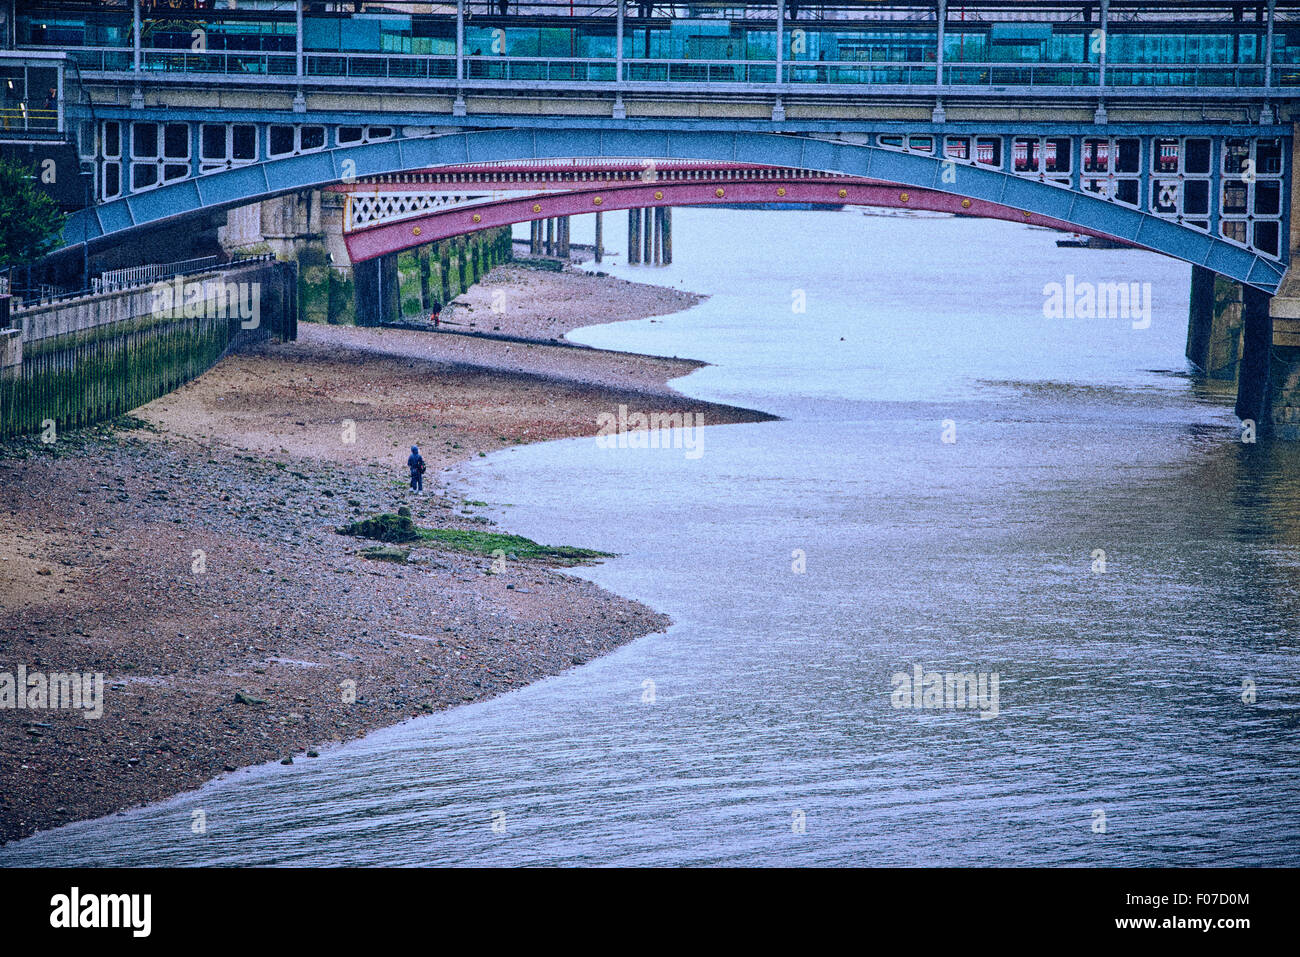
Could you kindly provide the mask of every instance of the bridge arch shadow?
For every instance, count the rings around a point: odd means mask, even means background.
[[[312,154],[273,160],[181,181],[85,210],[71,217],[63,233],[71,248],[85,238],[93,245],[197,213],[209,213],[309,188],[319,188],[359,178],[461,164],[578,158],[635,159],[646,157],[755,164],[821,171],[867,180],[862,196],[835,196],[833,203],[904,206],[1009,220],[1103,236],[1189,262],[1274,294],[1287,266],[1207,234],[1097,196],[959,162],[947,163],[941,158],[798,135],[757,132],[711,132],[684,130],[513,129],[455,133],[337,148]],[[583,209],[562,209],[557,194],[546,212],[512,209],[513,222],[598,210],[591,196],[573,196],[588,203]],[[356,249],[361,260],[440,238],[421,229],[421,239],[398,247],[393,236]],[[649,194],[628,195],[603,207],[613,209],[672,204],[665,188],[663,200],[654,198],[655,183],[646,183]],[[718,203],[775,202],[770,186],[761,198],[744,199],[744,185],[721,182]],[[506,222],[473,221],[469,211],[464,212],[472,224],[443,235],[452,235]],[[415,219],[391,225],[410,230]]]

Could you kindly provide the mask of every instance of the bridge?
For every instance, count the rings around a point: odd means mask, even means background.
[[[98,3],[39,1],[9,6],[2,66],[12,81],[3,111],[5,148],[50,164],[70,218],[50,275],[88,272],[193,224],[219,224],[241,207],[309,194],[342,200],[339,233],[361,290],[383,282],[401,251],[490,227],[628,209],[630,234],[661,237],[670,216],[645,212],[683,205],[789,202],[933,209],[1102,236],[1178,258],[1193,265],[1188,357],[1205,368],[1216,340],[1234,340],[1239,415],[1262,424],[1300,428],[1300,392],[1288,350],[1300,348],[1300,275],[1289,268],[1295,252],[1295,95],[1300,89],[1300,0],[1176,0],[1158,5],[1122,0],[717,3],[326,3],[309,0],[122,0]],[[1223,281],[1235,288],[1241,303],[1228,316],[1214,298]]]

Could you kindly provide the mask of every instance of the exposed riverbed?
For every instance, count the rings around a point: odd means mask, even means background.
[[[458,486],[521,534],[621,553],[582,576],[672,616],[674,625],[561,675],[504,695],[377,732],[308,764],[263,766],[160,805],[40,835],[0,850],[0,863],[1183,865],[1300,864],[1300,754],[1294,745],[1300,694],[1295,623],[1300,601],[1300,450],[1240,443],[1229,390],[1184,375],[1188,266],[1144,252],[1056,249],[1053,234],[1003,223],[864,217],[857,213],[678,210],[674,222],[675,265],[658,271],[605,267],[710,295],[708,301],[674,318],[584,328],[570,337],[589,344],[713,362],[675,384],[694,398],[764,409],[786,420],[705,428],[698,458],[677,449],[603,448],[587,437],[510,449],[460,467]],[[1072,275],[1081,282],[1151,282],[1151,318],[1047,319],[1043,289]],[[932,671],[999,676],[996,716],[986,708],[899,708],[896,675]],[[196,808],[211,822],[201,838],[188,830]]]

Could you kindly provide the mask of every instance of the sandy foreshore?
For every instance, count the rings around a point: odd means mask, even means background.
[[[248,764],[311,759],[320,748],[417,715],[497,694],[566,669],[668,625],[666,617],[533,559],[510,560],[500,574],[487,574],[492,559],[422,543],[404,564],[368,560],[357,553],[374,542],[335,534],[336,526],[407,505],[421,527],[484,529],[488,520],[441,485],[439,470],[515,443],[594,434],[597,416],[622,404],[641,411],[699,411],[712,424],[768,419],[764,414],[689,400],[665,384],[700,364],[540,343],[581,325],[672,313],[699,301],[689,294],[574,272],[548,273],[508,264],[447,309],[442,332],[302,325],[299,341],[229,357],[195,382],[134,412],[136,427],[71,432],[49,447],[34,439],[0,446],[0,671],[104,673],[103,717],[65,710],[0,709],[0,841],[169,796]],[[418,442],[430,465],[424,498],[405,489],[405,455]]]

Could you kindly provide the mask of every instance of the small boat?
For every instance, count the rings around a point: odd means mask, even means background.
[[[1056,246],[1064,248],[1087,248],[1088,244],[1087,237],[1077,233],[1072,233],[1069,238],[1064,238],[1056,240]]]
[[[1056,240],[1057,247],[1074,248],[1107,249],[1114,249],[1125,248],[1126,244],[1109,239],[1093,236],[1086,236],[1073,232],[1069,238]]]

